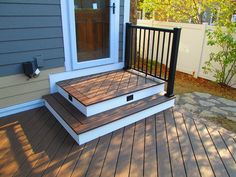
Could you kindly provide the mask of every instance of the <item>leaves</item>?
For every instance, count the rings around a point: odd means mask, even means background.
[[[231,83],[232,79],[236,73],[236,41],[234,37],[235,32],[236,28],[232,26],[235,24],[227,24],[228,28],[226,27],[218,26],[212,31],[207,30],[208,41],[208,45],[211,46],[216,46],[220,48],[218,52],[210,54],[210,58],[206,63],[205,61],[205,65],[203,68],[204,72],[206,73],[210,72],[214,73],[214,76],[217,82],[221,84],[225,84],[229,85]],[[220,67],[218,68],[214,68],[214,67],[217,63]]]
[[[155,20],[156,19],[162,21],[187,22],[187,23],[192,22],[190,23],[201,24],[203,21],[203,17],[206,13],[207,11],[209,14],[213,13],[217,20],[217,23],[222,25],[223,24],[225,25],[230,24],[231,18],[236,6],[236,4],[235,0],[140,0],[140,8],[144,10],[146,12],[154,13]]]

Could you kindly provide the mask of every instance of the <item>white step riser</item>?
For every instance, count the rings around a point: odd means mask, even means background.
[[[122,96],[111,99],[95,104],[88,106],[87,107],[80,103],[80,102],[73,98],[71,102],[68,97],[68,93],[58,86],[57,88],[59,93],[71,103],[85,115],[88,117],[102,112],[116,108],[120,106],[122,106],[147,97],[160,93],[164,91],[164,84],[161,84],[159,85],[141,90],[133,93],[129,93]],[[126,100],[128,95],[133,95],[133,99],[134,98],[132,101],[128,101]]]
[[[56,113],[54,109],[45,101],[45,105],[48,109],[55,117],[67,131],[75,140],[80,145],[88,142],[92,140],[112,132],[126,126],[146,118],[150,116],[155,114],[172,107],[174,106],[174,99],[168,101],[158,105],[152,107],[134,114],[121,119],[105,125],[89,131],[78,135],[69,127],[60,115]]]

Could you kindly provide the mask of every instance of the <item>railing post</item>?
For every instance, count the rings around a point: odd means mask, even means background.
[[[174,96],[174,86],[176,70],[177,62],[179,47],[180,38],[181,32],[181,28],[174,28],[173,39],[171,55],[170,61],[170,65],[168,77],[167,90],[166,96],[170,97]]]
[[[132,40],[130,36],[131,26],[133,24],[129,23],[126,23],[126,34],[125,49],[125,65],[124,69],[129,69],[130,67],[130,44],[131,40]]]

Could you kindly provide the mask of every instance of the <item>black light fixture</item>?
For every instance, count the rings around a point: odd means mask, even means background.
[[[35,78],[39,76],[40,72],[40,70],[38,68],[37,62],[35,61],[27,61],[29,62],[24,62],[23,64],[23,68],[24,74],[30,78]]]

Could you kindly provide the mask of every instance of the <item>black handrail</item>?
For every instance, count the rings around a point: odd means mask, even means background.
[[[126,37],[125,60],[125,69],[133,69],[138,71],[165,81],[167,82],[167,91],[166,96],[170,97],[174,96],[174,84],[176,69],[178,55],[179,45],[180,40],[181,28],[167,29],[157,28],[153,27],[139,26],[133,25],[130,23],[126,23]]]

